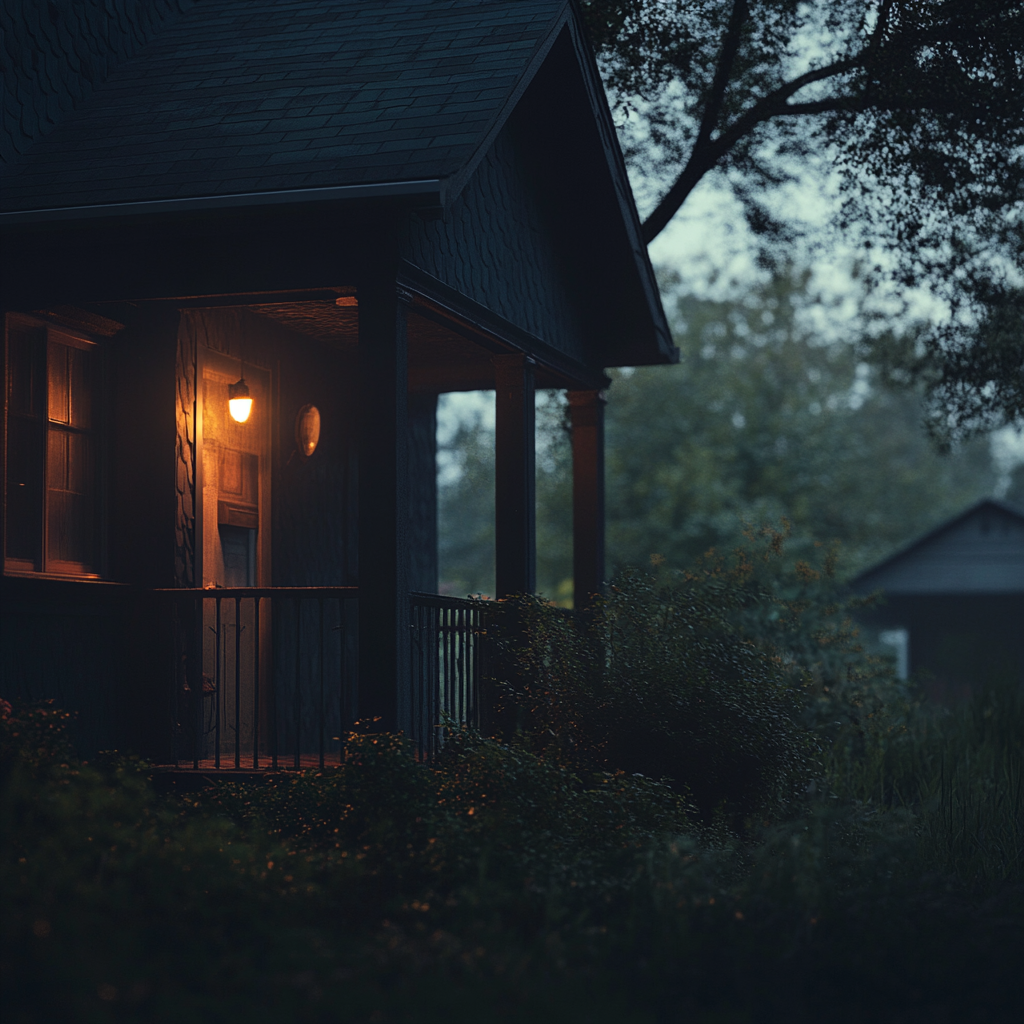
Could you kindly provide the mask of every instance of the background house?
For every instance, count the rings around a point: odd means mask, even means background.
[[[1024,684],[1024,513],[1012,506],[987,498],[855,578],[853,589],[864,596],[881,590],[881,604],[861,614],[865,625],[883,634],[883,639],[896,646],[902,672],[920,678],[929,697],[948,701],[969,695],[972,689],[987,684]]]
[[[0,691],[9,698],[53,698],[77,712],[84,747],[126,745],[171,758],[184,734],[193,756],[242,760],[320,750],[356,715],[425,735],[473,651],[465,607],[437,598],[434,421],[438,393],[491,387],[497,391],[497,554],[499,594],[530,591],[534,586],[533,389],[567,388],[574,425],[576,583],[582,604],[603,577],[603,367],[671,361],[674,355],[601,84],[571,4],[551,0],[402,0],[227,0],[96,3],[6,6],[4,31],[22,59],[6,66],[0,216],[5,337],[3,658]],[[227,412],[230,387],[243,375],[253,400],[251,417],[239,424]],[[311,406],[319,413],[317,447],[304,446]]]

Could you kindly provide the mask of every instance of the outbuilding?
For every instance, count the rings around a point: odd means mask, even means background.
[[[861,596],[880,592],[881,601],[861,615],[866,627],[878,631],[883,641],[895,646],[901,675],[919,678],[930,698],[946,701],[959,699],[986,685],[1024,685],[1024,512],[996,499],[986,499],[947,521],[856,578],[852,586]]]

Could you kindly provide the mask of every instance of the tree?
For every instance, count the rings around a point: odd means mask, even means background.
[[[711,546],[726,551],[743,542],[744,522],[755,527],[788,519],[794,532],[787,549],[796,559],[817,543],[841,542],[841,571],[854,572],[991,491],[996,480],[984,441],[961,444],[948,456],[937,452],[921,429],[922,397],[888,387],[884,375],[864,361],[861,339],[822,341],[813,325],[812,310],[835,315],[809,295],[807,274],[788,274],[750,292],[742,301],[719,302],[678,296],[671,312],[681,356],[680,365],[615,372],[607,409],[607,509],[609,569],[645,565],[654,553],[676,568],[689,566]],[[453,444],[463,472],[441,487],[441,572],[458,593],[493,588],[493,435],[478,425],[465,427]],[[571,594],[571,453],[559,402],[551,398],[539,408],[542,443],[538,466],[538,587],[551,598]]]
[[[841,542],[841,572],[857,571],[992,490],[996,481],[985,441],[975,439],[945,456],[936,451],[921,428],[922,397],[886,386],[884,375],[865,361],[862,339],[822,341],[808,315],[815,303],[805,274],[781,276],[736,302],[676,298],[674,334],[682,352],[679,366],[618,373],[609,395],[608,452],[609,554],[614,564],[641,564],[655,552],[677,567],[687,566],[709,547],[728,548],[740,542],[745,523],[755,526],[787,519],[795,533],[789,548],[796,557],[809,545]]]
[[[770,207],[771,190],[821,158],[839,173],[842,203],[838,227],[881,255],[875,266],[905,286],[925,284],[948,303],[952,314],[945,328],[920,337],[914,368],[924,371],[933,396],[960,423],[977,426],[1024,416],[1024,98],[1024,4],[1016,0],[609,0],[582,0],[582,8],[621,126],[626,157],[639,180],[663,188],[642,228],[648,242],[663,229],[701,181],[712,173],[738,196],[769,264],[794,232]]]

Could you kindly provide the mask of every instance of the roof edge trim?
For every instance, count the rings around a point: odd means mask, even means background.
[[[547,33],[537,45],[527,65],[471,157],[450,180],[448,199],[453,201],[466,185],[501,131],[542,65],[547,59],[560,33],[571,18],[569,2],[566,0],[556,17],[552,20]]]
[[[582,389],[604,390],[612,383],[602,370],[586,365],[470,298],[460,293],[407,260],[402,260],[399,271],[399,285],[420,301],[414,305],[428,308],[434,306],[456,321],[460,321],[476,333],[486,336],[504,346],[529,355],[551,372],[565,380],[567,388],[573,381]]]
[[[108,204],[0,212],[0,226],[8,224],[40,223],[97,218],[168,213],[183,211],[211,210],[347,200],[416,196],[428,201],[431,206],[443,206],[446,190],[440,178],[407,181],[383,182],[307,189],[257,192]]]
[[[891,554],[860,572],[850,580],[848,585],[853,588],[862,588],[870,577],[946,532],[986,507],[991,507],[1024,521],[1024,512],[1015,506],[998,498],[986,497],[977,501],[959,513],[947,519],[901,546]]]
[[[598,71],[596,56],[584,31],[578,0],[569,0],[575,16],[567,20],[575,54],[596,118],[621,214],[633,254],[634,261],[651,315],[657,346],[665,364],[671,365],[680,362],[680,351],[673,341],[647,245],[642,239],[642,227],[604,86]]]

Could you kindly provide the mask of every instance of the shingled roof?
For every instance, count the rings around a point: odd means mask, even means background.
[[[191,6],[181,3],[119,62],[88,89],[65,89],[74,107],[11,161],[0,183],[0,210],[16,215],[36,211],[380,185],[443,191],[457,183],[539,62],[568,13],[563,0],[204,0]]]

